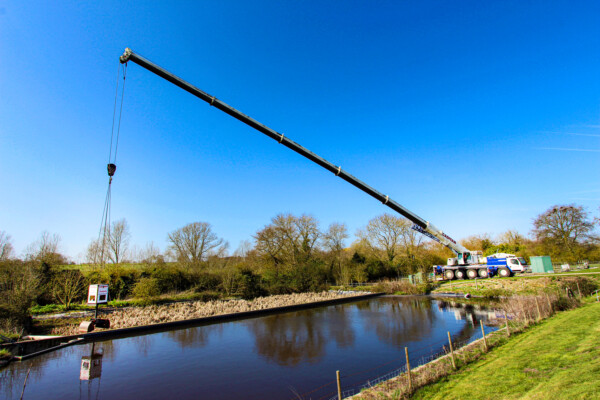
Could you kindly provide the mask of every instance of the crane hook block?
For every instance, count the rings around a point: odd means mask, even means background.
[[[112,177],[114,174],[116,170],[116,165],[111,163],[110,162],[107,166],[107,169],[109,177]]]

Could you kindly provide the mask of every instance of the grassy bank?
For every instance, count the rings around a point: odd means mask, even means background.
[[[437,383],[418,390],[411,398],[418,399],[583,399],[593,398],[600,393],[600,345],[600,303],[591,303],[577,309],[562,313],[535,326],[513,338],[507,343],[493,350],[479,360]]]
[[[450,356],[445,356],[411,371],[413,387],[420,388],[415,392],[410,390],[406,373],[362,392],[353,398],[360,399],[553,399],[582,399],[593,398],[600,390],[600,382],[596,378],[600,368],[600,348],[597,344],[600,337],[600,303],[591,303],[589,298],[583,307],[559,313],[550,318],[530,325],[534,319],[511,323],[511,335],[509,339],[504,331],[494,332],[486,338],[490,350],[486,352],[481,340],[470,344],[456,351],[456,370],[452,364]],[[512,302],[526,301],[526,297]],[[542,315],[547,314],[548,310],[543,310]]]
[[[435,283],[436,287],[432,291],[432,293],[455,293],[470,294],[474,296],[491,297],[489,298],[517,295],[527,296],[530,295],[550,294],[565,295],[565,289],[569,289],[573,294],[579,295],[580,290],[583,296],[589,295],[597,288],[600,283],[600,275],[594,274],[589,274],[582,276],[572,274],[561,276],[538,276],[525,274],[509,278],[498,278],[470,280],[440,281]]]

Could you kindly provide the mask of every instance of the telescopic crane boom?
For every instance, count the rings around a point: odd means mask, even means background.
[[[276,131],[246,115],[220,100],[185,81],[134,52],[126,47],[124,54],[120,56],[120,63],[131,61],[163,78],[204,101],[266,135],[283,145],[305,157],[378,200],[414,223],[413,228],[423,234],[443,244],[457,254],[459,263],[472,263],[471,252],[463,246],[455,241],[429,222],[423,219],[390,198],[371,187],[342,169],[312,152]]]

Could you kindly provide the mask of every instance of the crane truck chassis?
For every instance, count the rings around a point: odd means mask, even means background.
[[[497,275],[504,276],[509,276],[514,273],[510,266],[496,266],[485,262],[481,251],[471,251],[466,248],[429,222],[418,216],[395,201],[388,196],[381,193],[345,171],[341,167],[337,166],[293,141],[284,135],[253,119],[213,96],[203,91],[132,51],[130,48],[126,48],[124,53],[119,57],[120,64],[125,64],[131,61],[175,85],[260,132],[308,159],[366,193],[413,222],[413,229],[447,247],[455,253],[456,257],[448,259],[448,266],[435,266],[434,270],[436,274],[444,276],[449,279],[471,277],[484,277]]]
[[[458,265],[453,257],[448,259],[448,265],[437,265],[433,267],[434,275],[440,279],[450,280],[457,279],[466,279],[485,278],[497,276],[504,277],[510,277],[517,273],[529,272],[530,269],[526,261],[523,257],[518,257],[512,254],[501,253],[497,253],[489,256],[480,258],[481,263],[464,265]]]

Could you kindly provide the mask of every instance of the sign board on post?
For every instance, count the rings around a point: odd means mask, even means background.
[[[108,303],[108,291],[109,285],[101,284],[94,285],[90,285],[89,287],[87,304],[92,305],[104,304]]]

